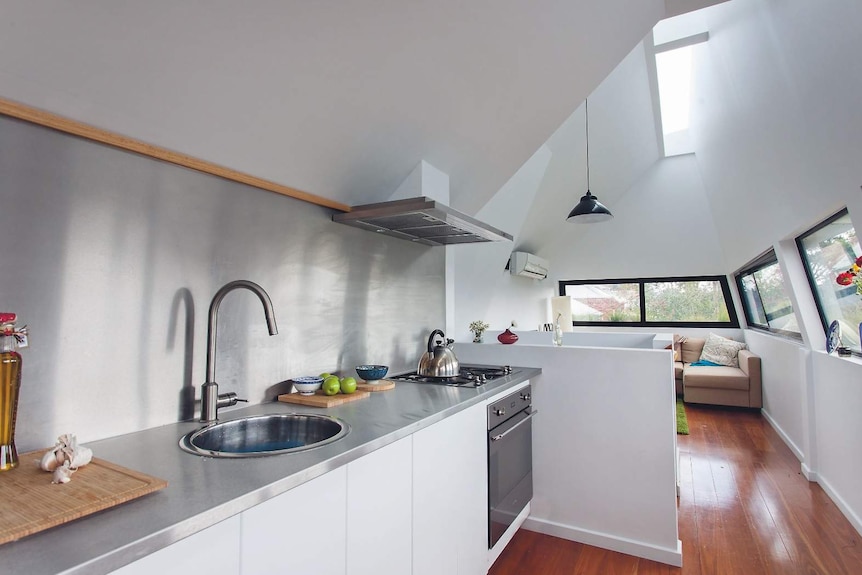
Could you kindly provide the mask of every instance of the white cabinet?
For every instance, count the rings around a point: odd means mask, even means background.
[[[348,464],[347,471],[347,575],[403,575],[411,573],[412,551],[412,437],[407,437],[386,446]]]
[[[238,575],[240,571],[240,516],[234,516],[151,554],[112,572],[112,575],[150,575],[154,573],[191,573],[202,572],[211,575]]]
[[[283,493],[242,513],[241,554],[241,575],[268,575],[276,573],[289,573],[323,575],[346,575],[346,487],[347,467],[341,467]]]
[[[481,575],[487,572],[487,443],[485,405],[477,405],[413,434],[413,575]]]
[[[216,575],[267,575],[278,573],[325,575],[482,575],[487,574],[487,442],[485,405],[479,404],[283,493],[214,526],[116,571],[114,575],[133,575],[203,571]]]

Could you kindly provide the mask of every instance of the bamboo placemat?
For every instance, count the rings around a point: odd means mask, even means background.
[[[96,458],[73,474],[70,482],[65,484],[51,484],[52,473],[41,470],[38,465],[45,450],[40,450],[19,455],[19,466],[12,470],[0,473],[0,545],[123,503],[166,487],[166,481]]]

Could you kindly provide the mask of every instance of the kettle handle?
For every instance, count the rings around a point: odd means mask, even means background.
[[[434,329],[436,330],[432,331],[429,337],[427,347],[427,353],[433,353],[434,349],[434,340],[435,336],[439,334],[445,341],[445,336],[443,331],[439,329]]]

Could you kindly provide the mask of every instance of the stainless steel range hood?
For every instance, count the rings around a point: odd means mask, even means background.
[[[511,240],[512,236],[500,230],[450,208],[426,197],[419,197],[351,207],[351,212],[332,215],[333,221],[402,239],[433,246]]]

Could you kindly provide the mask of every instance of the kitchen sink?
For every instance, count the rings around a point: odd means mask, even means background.
[[[346,436],[350,429],[347,423],[333,417],[323,415],[291,413],[252,416],[213,424],[191,432],[182,437],[179,444],[181,449],[194,454],[222,458],[241,458],[292,453],[318,447],[332,443]]]

